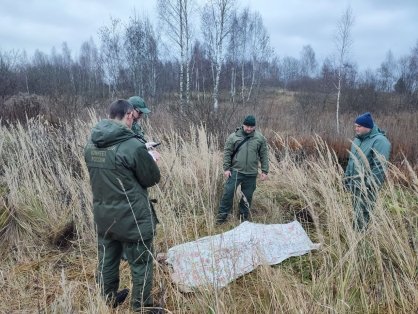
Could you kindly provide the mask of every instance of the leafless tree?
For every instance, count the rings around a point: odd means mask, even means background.
[[[76,93],[76,89],[74,77],[73,67],[74,63],[72,59],[71,52],[66,42],[62,42],[62,56],[63,72],[67,74],[67,76],[69,79],[69,92],[74,94]]]
[[[251,62],[251,79],[246,101],[249,101],[254,88],[259,84],[261,73],[261,64],[268,62],[272,55],[273,51],[270,45],[270,39],[268,33],[265,28],[263,22],[261,15],[256,12],[251,15],[250,20],[250,26],[249,47]]]
[[[157,78],[157,73],[158,51],[157,42],[152,25],[148,18],[139,18],[135,16],[130,19],[125,32],[125,52],[127,64],[127,71],[129,74],[129,80],[133,85],[134,93],[138,95],[148,96],[150,95],[155,96],[156,92]]]
[[[109,91],[113,99],[117,93],[119,76],[122,66],[123,59],[122,58],[122,49],[121,26],[120,20],[111,18],[111,25],[109,26],[102,27],[99,31],[101,42],[101,61],[103,65],[105,72],[105,77],[109,86]]]
[[[29,86],[28,73],[28,69],[30,65],[27,55],[26,51],[24,51],[20,53],[20,54],[18,66],[18,71],[20,75],[21,79],[21,84],[20,82],[21,87],[20,91],[21,90],[28,94],[30,93]]]
[[[380,90],[387,92],[388,92],[392,91],[397,77],[397,64],[392,52],[389,50],[386,55],[386,57],[377,71],[379,76],[379,86]]]
[[[204,101],[206,97],[206,86],[208,79],[208,75],[210,72],[210,63],[207,57],[206,52],[203,46],[199,41],[195,41],[192,51],[191,62],[191,73],[193,85],[193,89],[196,91],[198,103],[201,101],[201,96],[203,96]]]
[[[235,102],[236,89],[238,84],[237,79],[240,81],[241,90],[240,94],[242,103],[245,103],[246,75],[246,64],[250,58],[247,49],[249,42],[250,23],[249,19],[250,13],[249,8],[245,8],[240,14],[234,12],[231,24],[231,30],[229,38],[228,52],[227,54],[230,67],[230,94],[232,102]]]
[[[209,56],[211,60],[214,84],[213,91],[213,109],[216,111],[218,107],[220,75],[225,57],[225,41],[231,30],[232,21],[233,19],[235,0],[208,0],[202,11],[202,30],[204,38],[209,50]]]
[[[399,77],[394,87],[396,93],[400,95],[400,105],[404,104],[409,106],[412,109],[417,107],[418,103],[418,40],[416,44],[412,49],[410,55],[404,56],[399,59],[398,64],[399,73]]]
[[[174,43],[178,50],[180,56],[179,66],[180,64],[179,91],[180,101],[182,105],[190,102],[190,73],[191,39],[192,35],[191,26],[191,21],[193,12],[194,4],[193,0],[158,0],[158,9],[159,17],[166,34],[172,43]]]
[[[337,82],[336,87],[337,91],[336,114],[336,128],[338,135],[340,130],[339,125],[340,97],[341,98],[342,81],[344,76],[344,67],[347,62],[347,60],[351,47],[353,43],[351,32],[354,22],[353,13],[351,7],[348,7],[340,18],[337,24],[337,29],[335,35],[335,45],[337,56]]]
[[[8,51],[2,52],[0,49],[0,96],[2,101],[8,96],[13,95],[16,91],[17,83],[16,76],[16,72],[18,65],[18,61],[20,53],[19,51]]]
[[[229,92],[232,102],[235,103],[236,87],[237,71],[236,67],[238,62],[238,53],[239,33],[240,29],[238,17],[235,13],[232,21],[230,38],[229,42],[227,60],[231,67],[230,72],[230,92]]]
[[[314,75],[317,69],[317,62],[315,57],[315,53],[313,49],[310,45],[304,45],[300,54],[300,66],[301,76],[304,77],[310,77]]]
[[[80,95],[85,95],[88,99],[92,100],[100,94],[101,88],[103,81],[103,73],[99,57],[99,52],[95,43],[92,38],[88,41],[83,42],[80,49],[80,53],[78,62],[79,74],[78,81],[80,86],[79,91]]]
[[[299,78],[300,70],[300,64],[299,60],[294,57],[291,57],[288,56],[284,57],[280,65],[281,71],[281,79],[284,83],[284,86],[287,87],[289,83],[298,79]]]
[[[411,95],[415,93],[415,95],[418,94],[418,41],[417,41],[415,46],[411,49],[411,53],[410,54],[407,58],[407,64],[406,69],[402,71],[402,75],[405,79],[408,89],[408,91]]]

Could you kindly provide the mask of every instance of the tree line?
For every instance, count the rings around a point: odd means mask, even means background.
[[[109,24],[100,28],[98,44],[91,39],[82,44],[78,54],[73,54],[64,41],[60,50],[54,48],[47,54],[38,50],[30,57],[23,51],[0,51],[0,98],[2,102],[11,96],[19,93],[34,94],[57,98],[67,95],[80,99],[87,105],[99,100],[136,94],[157,102],[166,97],[175,97],[176,105],[185,107],[205,98],[215,112],[218,108],[220,99],[236,104],[244,104],[255,100],[263,89],[270,87],[281,88],[300,92],[299,102],[309,108],[313,103],[326,105],[328,100],[335,96],[338,90],[338,106],[341,89],[341,107],[353,110],[367,102],[371,106],[382,106],[388,98],[381,95],[389,95],[396,105],[416,109],[418,104],[418,41],[408,55],[396,58],[390,50],[377,70],[359,71],[355,62],[346,57],[344,49],[346,42],[341,42],[339,48],[319,65],[313,49],[310,45],[303,46],[299,56],[289,56],[281,57],[272,49],[268,32],[259,13],[248,8],[237,10],[236,0],[208,0],[201,8],[192,0],[157,0],[158,20],[154,25],[148,17],[140,17],[134,13],[126,22],[112,18]]]

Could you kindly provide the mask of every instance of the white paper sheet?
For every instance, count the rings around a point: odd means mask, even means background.
[[[190,291],[197,287],[211,285],[218,288],[224,287],[230,282],[254,269],[260,265],[272,265],[277,264],[290,257],[302,255],[313,249],[318,249],[320,244],[313,244],[299,222],[295,221],[287,224],[273,224],[269,225],[244,222],[237,227],[225,233],[202,238],[196,241],[180,244],[169,249],[166,262],[173,267],[171,275],[173,282],[180,286],[183,291]]]

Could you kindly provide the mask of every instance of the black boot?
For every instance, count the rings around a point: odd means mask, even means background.
[[[115,308],[122,304],[124,302],[127,297],[129,293],[129,289],[126,288],[118,292],[117,293],[112,303],[112,307]]]
[[[249,215],[247,214],[240,214],[239,216],[239,220],[242,222],[247,221],[249,221]]]
[[[216,218],[216,224],[219,225],[220,225],[226,222],[228,215],[229,214],[223,214],[223,213],[221,214],[219,213]]]

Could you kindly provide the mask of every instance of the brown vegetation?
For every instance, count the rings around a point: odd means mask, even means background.
[[[261,223],[285,223],[299,217],[313,241],[322,243],[321,249],[305,256],[290,259],[275,267],[262,267],[242,277],[222,290],[204,289],[191,294],[183,294],[170,282],[167,266],[155,264],[156,270],[154,290],[155,299],[169,311],[179,313],[265,313],[298,312],[321,313],[329,311],[344,313],[412,313],[418,303],[416,292],[418,201],[418,184],[416,172],[405,162],[403,172],[395,165],[389,166],[390,178],[382,191],[373,215],[373,222],[366,233],[358,234],[352,228],[352,212],[349,195],[341,187],[342,170],[336,156],[320,138],[298,142],[285,137],[280,137],[269,131],[270,143],[281,143],[280,150],[271,149],[271,165],[270,180],[260,183],[254,196],[253,219]],[[1,259],[0,282],[3,294],[0,312],[31,311],[59,313],[64,312],[111,313],[98,294],[94,276],[97,261],[94,227],[92,223],[91,196],[87,171],[83,162],[82,149],[91,127],[96,121],[93,114],[87,123],[79,120],[61,124],[59,130],[36,119],[29,120],[26,128],[21,125],[0,126],[0,243]],[[239,222],[235,217],[224,227],[215,227],[214,220],[222,188],[220,139],[207,133],[203,126],[192,127],[182,135],[170,128],[170,121],[167,117],[164,131],[147,128],[149,135],[163,140],[160,150],[163,157],[160,163],[163,176],[162,182],[151,190],[152,197],[158,199],[157,212],[161,221],[155,245],[156,253],[165,252],[173,245],[228,230]],[[122,263],[121,287],[130,286],[128,264]],[[303,160],[299,159],[303,145],[309,148]],[[116,312],[127,312],[129,305],[125,304]],[[402,182],[408,178],[412,180],[406,187]],[[159,125],[155,119],[152,124]]]

